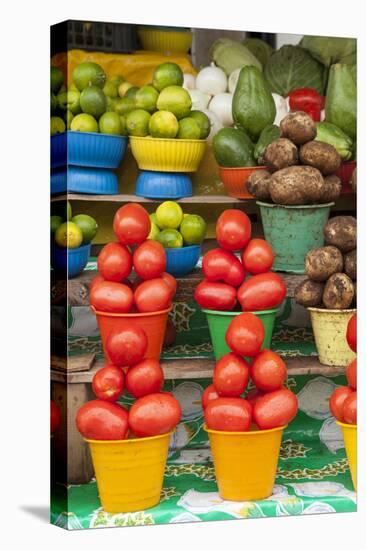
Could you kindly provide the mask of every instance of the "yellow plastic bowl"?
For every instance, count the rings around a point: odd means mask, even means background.
[[[168,53],[187,53],[191,47],[192,43],[193,33],[186,31],[184,32],[180,31],[167,31],[142,27],[138,29],[138,35],[144,50]]]
[[[241,501],[261,500],[269,497],[273,491],[283,431],[286,426],[269,430],[242,432],[229,432],[212,430],[204,426],[209,438],[219,493],[224,500]]]
[[[357,356],[349,347],[346,338],[347,325],[349,320],[356,311],[356,309],[338,310],[331,310],[309,307],[310,316],[316,345],[320,363],[331,366],[346,366]]]
[[[173,432],[169,433],[157,436],[138,439],[114,440],[107,441],[86,439],[90,449],[101,503],[104,510],[110,513],[120,513],[137,511],[152,507],[159,504],[170,439]]]
[[[336,422],[341,428],[343,436],[347,458],[354,488],[357,491],[357,425],[353,425],[342,423],[338,421]]]
[[[204,154],[206,146],[206,140],[172,139],[167,139],[148,137],[140,137],[130,136],[130,144],[133,155],[140,169],[145,170],[169,172],[196,172]]]

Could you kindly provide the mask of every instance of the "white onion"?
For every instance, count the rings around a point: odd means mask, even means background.
[[[210,120],[211,126],[211,130],[209,135],[207,139],[208,141],[212,141],[213,137],[216,135],[219,130],[223,128],[223,126],[216,114],[208,109],[205,109],[201,111],[206,114]]]
[[[186,73],[184,73],[183,76],[184,80],[183,81],[183,88],[185,88],[187,90],[191,90],[195,89],[196,79],[196,78],[194,75]]]
[[[324,108],[322,111],[321,109],[320,117],[320,121],[324,121],[326,117]]]
[[[288,98],[285,98],[278,94],[272,92],[272,96],[274,100],[276,108],[276,115],[273,124],[278,125],[279,125],[281,121],[288,113],[290,109],[289,106]]]
[[[220,68],[213,64],[210,66],[208,66],[200,70],[196,78],[196,88],[203,92],[212,95],[216,95],[225,92],[227,89],[227,78],[225,72]]]
[[[199,90],[195,89],[191,90],[189,89],[187,90],[191,98],[192,102],[192,110],[201,110],[206,109],[208,105],[211,98],[212,97],[208,94],[204,93]]]
[[[234,93],[237,83],[241,69],[242,68],[237,68],[239,69],[235,69],[230,75],[228,81],[228,88],[230,93]]]
[[[219,119],[223,126],[232,126],[234,122],[232,115],[232,104],[233,94],[225,92],[225,93],[218,94],[212,98],[210,102],[208,107],[210,111],[215,113]]]

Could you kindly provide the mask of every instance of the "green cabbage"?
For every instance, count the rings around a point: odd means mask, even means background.
[[[315,59],[305,50],[299,46],[285,45],[273,53],[264,68],[264,75],[269,84],[272,93],[276,93],[285,96],[293,90],[306,87],[316,89],[319,93],[323,95],[324,91],[325,70],[323,65]]]
[[[262,66],[264,67],[274,50],[268,43],[261,39],[257,38],[246,38],[242,43],[246,48],[250,50],[253,55],[259,60]]]
[[[222,38],[215,41],[210,48],[210,55],[213,62],[218,66],[223,69],[228,76],[235,70],[244,66],[249,65],[255,66],[260,70],[262,70],[262,65],[249,49],[239,42],[226,38]]]
[[[355,64],[356,58],[355,60],[357,44],[356,39],[352,38],[333,37],[315,36],[304,36],[299,45],[310,52],[313,57],[322,63],[327,67],[335,63],[340,62],[344,63],[343,58],[353,55],[353,61],[348,61]]]

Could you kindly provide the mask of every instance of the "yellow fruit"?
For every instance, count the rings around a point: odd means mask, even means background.
[[[177,229],[180,225],[182,221],[183,217],[183,213],[182,209],[179,204],[173,201],[165,201],[157,208],[156,213],[158,226],[162,229]]]
[[[158,111],[151,116],[149,123],[149,132],[152,137],[161,138],[175,138],[178,132],[179,127],[177,119],[174,114],[168,111]]]
[[[55,233],[55,241],[58,246],[63,247],[71,248],[71,249],[79,247],[82,243],[83,239],[83,234],[81,230],[76,223],[70,221],[62,223],[56,230]]]

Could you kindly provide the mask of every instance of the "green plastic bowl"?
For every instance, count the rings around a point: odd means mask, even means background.
[[[225,339],[225,335],[229,325],[233,318],[245,312],[242,311],[220,311],[204,309],[202,310],[206,315],[215,357],[217,361],[224,355],[231,351],[227,345]],[[280,308],[275,308],[268,310],[257,311],[251,312],[261,318],[265,331],[265,336],[262,349],[270,349],[272,336],[276,315]]]

